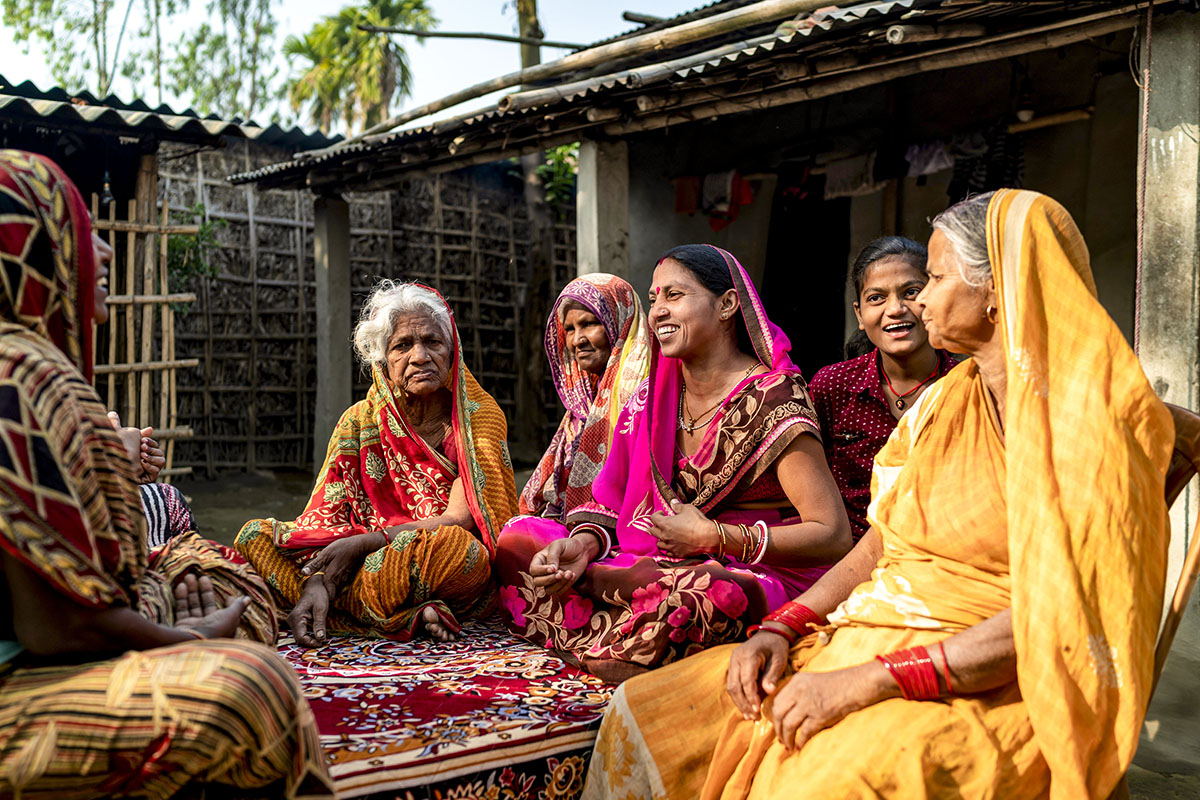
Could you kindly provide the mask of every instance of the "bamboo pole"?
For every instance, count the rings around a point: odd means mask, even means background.
[[[116,351],[118,335],[117,316],[117,309],[111,309],[108,327],[108,363],[117,361]],[[115,376],[110,376],[107,380],[107,387],[106,402],[109,409],[116,409],[116,383]],[[110,289],[115,291],[119,282],[119,269],[116,263],[110,265]],[[92,193],[92,218],[99,223],[99,195]],[[108,244],[115,254],[116,234],[111,229],[108,233]],[[95,359],[92,365],[96,365]]]
[[[126,261],[126,279],[123,288],[127,293],[133,294],[137,292],[136,277],[136,248],[137,232],[129,229],[126,233],[127,256]],[[126,391],[123,400],[122,419],[125,425],[130,425],[135,414],[136,388],[136,376],[131,370],[126,373]],[[125,318],[125,351],[127,364],[136,361],[135,344],[136,338],[134,316],[131,309],[126,309]],[[129,200],[127,210],[128,219],[135,220],[137,212],[136,200]],[[114,216],[114,203],[110,203],[110,217]],[[115,357],[112,363],[117,363]]]
[[[137,213],[133,220],[149,229],[140,231],[143,238],[141,250],[142,269],[140,289],[129,289],[130,293],[154,294],[157,261],[154,234],[158,206],[157,191],[157,157],[151,153],[140,157],[137,176],[135,195]],[[142,427],[152,424],[153,414],[152,376],[149,370],[141,375],[137,400],[138,414],[135,421],[127,419],[126,424]],[[153,358],[155,305],[143,305],[138,333],[141,338],[141,362],[151,362]]]
[[[761,110],[817,99],[917,74],[998,60],[1075,43],[1130,27],[1137,21],[1132,15],[1108,18],[1069,30],[1024,37],[989,45],[974,43],[968,48],[851,72],[771,92],[721,100],[685,108],[671,108],[659,114],[623,123],[610,123],[604,127],[604,134],[616,136],[664,128],[672,124],[678,124],[746,111]]]
[[[175,425],[175,412],[172,394],[172,387],[175,381],[176,369],[169,369],[161,376],[159,420],[159,430],[167,430]],[[174,314],[171,306],[168,302],[161,307],[161,354],[164,360],[174,360],[175,355],[173,338]],[[162,231],[159,235],[159,257],[158,262],[160,293],[165,296],[169,295],[168,256],[168,235]],[[165,461],[164,469],[172,467],[174,454],[174,440],[170,439],[164,451]],[[161,207],[160,220],[163,230],[168,226],[168,204],[164,198]]]
[[[197,301],[197,295],[193,293],[163,293],[147,295],[112,295],[107,298],[107,305],[171,304],[176,303],[191,303]]]
[[[297,303],[295,313],[296,324],[295,331],[300,337],[296,344],[297,364],[309,364],[307,343],[305,280],[306,261],[304,249],[305,230],[302,226],[291,229],[291,233],[295,238],[293,242],[297,275],[296,289],[297,293]],[[295,407],[294,430],[299,431],[305,430],[307,407],[305,400],[305,375],[302,369],[296,368],[294,372],[295,384]],[[311,463],[313,459],[302,443],[298,458],[297,468]],[[302,220],[301,192],[293,192],[295,214],[296,220]]]
[[[177,439],[186,439],[194,437],[194,431],[191,426],[180,426],[176,425],[155,429],[155,438],[160,440]]]
[[[200,363],[199,358],[191,358],[187,359],[178,359],[154,361],[138,361],[127,363],[100,365],[94,370],[98,374],[124,374],[134,378],[139,373],[143,373],[148,381],[150,371],[160,371],[175,368],[187,368],[198,367]],[[127,420],[122,420],[127,424],[132,424]]]
[[[694,67],[749,49],[779,40],[775,32],[765,35],[747,39],[715,48],[699,54],[692,54],[688,56],[550,87],[514,93],[501,98],[495,108],[505,113],[549,104],[584,91],[619,82],[627,84],[631,88],[639,88],[667,79],[678,71]]]
[[[248,222],[248,235],[250,270],[250,278],[256,284],[258,275],[257,260],[258,236],[255,215],[255,194],[253,185],[245,185]],[[258,308],[258,287],[254,284],[251,292],[249,373],[251,385],[256,385],[258,376],[258,347],[259,331]],[[258,425],[257,413],[258,397],[256,393],[249,392],[247,461],[249,471],[253,472],[256,468]],[[245,155],[247,168],[249,168],[249,155],[247,150]]]
[[[366,137],[388,132],[404,124],[487,94],[514,86],[538,82],[574,71],[601,66],[612,61],[658,52],[732,33],[752,25],[770,23],[785,19],[829,5],[828,0],[762,0],[751,5],[662,30],[654,31],[571,54],[560,59],[511,73],[476,84],[432,102],[390,118],[357,135],[329,147],[297,153],[296,158],[314,157],[338,151],[363,141]]]
[[[199,225],[178,225],[158,224],[153,222],[145,223],[122,221],[113,221],[101,220],[95,226],[97,230],[107,230],[115,232],[150,234],[163,233],[177,235],[195,235],[199,233]]]
[[[362,31],[370,33],[411,35],[423,38],[479,39],[522,44],[530,44],[545,47],[576,50],[583,49],[586,44],[560,42],[547,40],[535,37],[515,36],[482,32],[458,32],[432,31],[360,24],[356,27]]]

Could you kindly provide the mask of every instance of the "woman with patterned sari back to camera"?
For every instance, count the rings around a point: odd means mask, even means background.
[[[187,532],[148,554],[135,468],[140,452],[140,431],[127,450],[91,383],[93,324],[107,321],[107,267],[113,252],[91,233],[91,222],[80,193],[55,163],[31,153],[0,149],[0,527],[0,796],[62,800],[119,796],[169,798],[184,789],[224,796],[237,789],[249,795],[294,798],[334,797],[312,713],[291,668],[270,647],[276,636],[276,613],[264,582],[234,552]]]
[[[848,519],[822,453],[819,428],[804,381],[788,357],[789,341],[767,318],[749,276],[728,252],[706,245],[684,245],[667,252],[657,264],[650,294],[651,365],[649,375],[619,415],[605,464],[592,484],[589,500],[569,511],[564,522],[524,517],[512,521],[501,534],[497,558],[503,617],[516,633],[552,649],[604,679],[619,681],[719,643],[741,639],[749,623],[808,586],[851,547]]]
[[[1172,417],[1155,395],[1123,335],[1098,301],[1085,244],[1069,214],[1055,201],[1033,191],[1003,190],[964,201],[935,218],[929,245],[929,281],[917,299],[931,345],[971,356],[923,394],[876,457],[868,531],[852,552],[805,593],[770,616],[748,642],[704,653],[622,685],[608,706],[591,762],[584,798],[770,798],[799,795],[826,798],[1107,798],[1132,761],[1150,694],[1170,532],[1163,489],[1174,441]]]
[[[310,648],[326,643],[328,630],[404,640],[423,634],[445,641],[454,638],[463,620],[487,614],[496,604],[490,563],[499,527],[518,510],[513,474],[506,443],[507,424],[502,411],[465,366],[451,310],[439,293],[424,285],[383,280],[364,305],[354,336],[355,348],[374,381],[366,397],[344,412],[331,437],[326,458],[304,512],[295,521],[250,520],[239,533],[235,545],[267,580],[289,610],[288,623],[298,644]]]

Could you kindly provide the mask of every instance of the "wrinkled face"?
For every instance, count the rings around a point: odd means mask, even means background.
[[[959,258],[941,230],[935,230],[929,241],[928,282],[915,301],[923,307],[921,315],[930,343],[933,347],[973,356],[982,345],[990,341],[996,326],[987,320],[985,312],[989,305],[995,305],[996,300],[993,282],[989,279],[983,287],[972,287],[963,280]]]
[[[94,253],[95,273],[94,322],[99,325],[108,322],[109,314],[107,307],[109,266],[114,256],[114,250],[99,236],[94,231],[91,236],[91,245]]]
[[[428,395],[446,386],[450,375],[452,354],[452,345],[434,318],[426,314],[410,314],[398,317],[388,344],[386,356],[388,381],[394,389],[416,396]]]
[[[898,357],[906,357],[919,351],[927,345],[928,337],[920,319],[921,307],[916,300],[926,283],[926,275],[903,256],[886,256],[869,265],[863,277],[863,288],[854,307],[860,329],[864,331],[872,343],[883,352]]]
[[[572,308],[564,314],[563,322],[567,352],[583,371],[599,376],[603,375],[611,353],[611,346],[601,321],[591,312],[584,309]]]
[[[736,336],[732,321],[737,309],[737,294],[731,289],[723,295],[715,295],[700,283],[694,273],[673,259],[666,259],[657,266],[653,275],[648,314],[651,330],[657,338],[663,355],[687,360],[694,355],[704,352],[725,337]]]

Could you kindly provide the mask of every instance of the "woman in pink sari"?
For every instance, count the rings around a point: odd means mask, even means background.
[[[651,366],[649,376],[620,414],[603,469],[592,484],[591,500],[567,511],[565,524],[544,518],[516,517],[501,531],[496,558],[503,616],[515,632],[554,651],[604,679],[618,681],[715,645],[744,638],[747,626],[810,585],[851,547],[850,528],[840,496],[825,461],[817,419],[804,380],[788,356],[787,336],[768,320],[752,281],[731,254],[708,245],[684,245],[670,250],[658,261],[650,294]]]

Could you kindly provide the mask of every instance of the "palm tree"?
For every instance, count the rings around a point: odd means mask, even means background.
[[[327,19],[315,24],[313,29],[302,38],[291,35],[284,41],[283,52],[293,65],[299,58],[305,62],[305,72],[289,81],[287,92],[293,110],[299,111],[308,104],[310,120],[322,130],[327,131],[331,129],[336,118],[340,116],[342,87],[344,80],[338,58],[344,47],[344,43],[337,41],[335,26],[331,20]]]
[[[291,37],[285,42],[284,51],[292,61],[303,60],[305,70],[289,83],[289,98],[296,111],[308,104],[311,120],[327,130],[337,121],[343,121],[348,128],[361,130],[386,118],[394,101],[411,95],[412,76],[404,47],[385,34],[366,33],[358,25],[428,30],[438,23],[425,0],[368,0],[364,5],[347,7],[319,21],[303,39]]]

